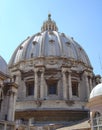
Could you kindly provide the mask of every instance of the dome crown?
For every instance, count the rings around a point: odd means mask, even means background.
[[[41,29],[42,33],[44,31],[50,30],[54,31],[58,31],[58,29],[55,22],[51,20],[51,14],[48,14],[48,20],[44,22],[42,28]]]
[[[91,99],[97,96],[101,96],[102,94],[102,83],[101,83],[97,85],[93,88],[93,89],[90,94],[90,99]]]

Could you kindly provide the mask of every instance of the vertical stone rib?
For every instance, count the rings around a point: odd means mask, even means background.
[[[88,99],[90,94],[89,87],[88,79],[87,72],[84,72],[86,84],[87,92],[87,99]]]
[[[40,98],[43,99],[44,97],[44,69],[41,74],[41,78],[40,89]]]
[[[34,90],[34,98],[37,99],[38,97],[38,77],[37,72],[39,71],[35,69],[34,72],[34,83],[35,81]]]
[[[14,102],[14,92],[10,91],[9,94],[9,102],[8,111],[8,115],[7,119],[10,121],[14,121],[14,116],[13,118],[14,112],[13,114],[14,110],[13,108]]]
[[[62,69],[63,81],[63,98],[66,100],[68,98],[67,95],[67,81],[65,72],[66,72],[63,67],[63,69]]]
[[[72,99],[72,90],[71,77],[71,72],[68,72],[68,82],[69,94],[69,99]]]
[[[92,76],[90,76],[90,89],[92,90],[93,86],[92,85]],[[91,91],[90,91],[90,92],[91,92]]]

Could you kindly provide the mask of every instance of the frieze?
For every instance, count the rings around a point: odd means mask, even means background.
[[[57,66],[58,62],[57,60],[50,60],[46,63],[50,65],[55,65],[56,64]]]

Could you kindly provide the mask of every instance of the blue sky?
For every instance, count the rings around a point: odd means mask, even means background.
[[[0,54],[6,61],[8,63],[14,51],[19,44],[25,39],[29,36],[30,36],[38,32],[40,32],[43,22],[47,19],[48,13],[51,13],[52,17],[52,19],[57,22],[56,23],[59,29],[59,32],[63,32],[67,35],[74,38],[84,49],[88,55],[92,65],[94,69],[94,73],[102,75],[102,23],[102,0],[0,0]]]

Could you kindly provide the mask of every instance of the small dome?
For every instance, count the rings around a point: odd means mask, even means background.
[[[0,55],[0,72],[5,73],[3,74],[8,74],[8,67],[6,62]]]
[[[99,84],[95,86],[97,87],[94,87],[92,91],[91,90],[90,99],[91,99],[97,96],[101,96],[102,94],[102,83]]]
[[[30,58],[47,57],[63,57],[68,59],[73,59],[74,61],[78,61],[82,63],[86,64],[86,66],[91,67],[91,65],[88,57],[85,51],[84,50],[74,39],[67,36],[63,33],[58,32],[58,29],[55,22],[51,20],[51,16],[49,13],[48,18],[48,20],[47,21],[43,23],[43,25],[41,29],[41,32],[34,35],[30,37],[29,37],[21,43],[15,51],[9,63],[9,66],[11,66],[17,63],[22,61],[32,59]]]

